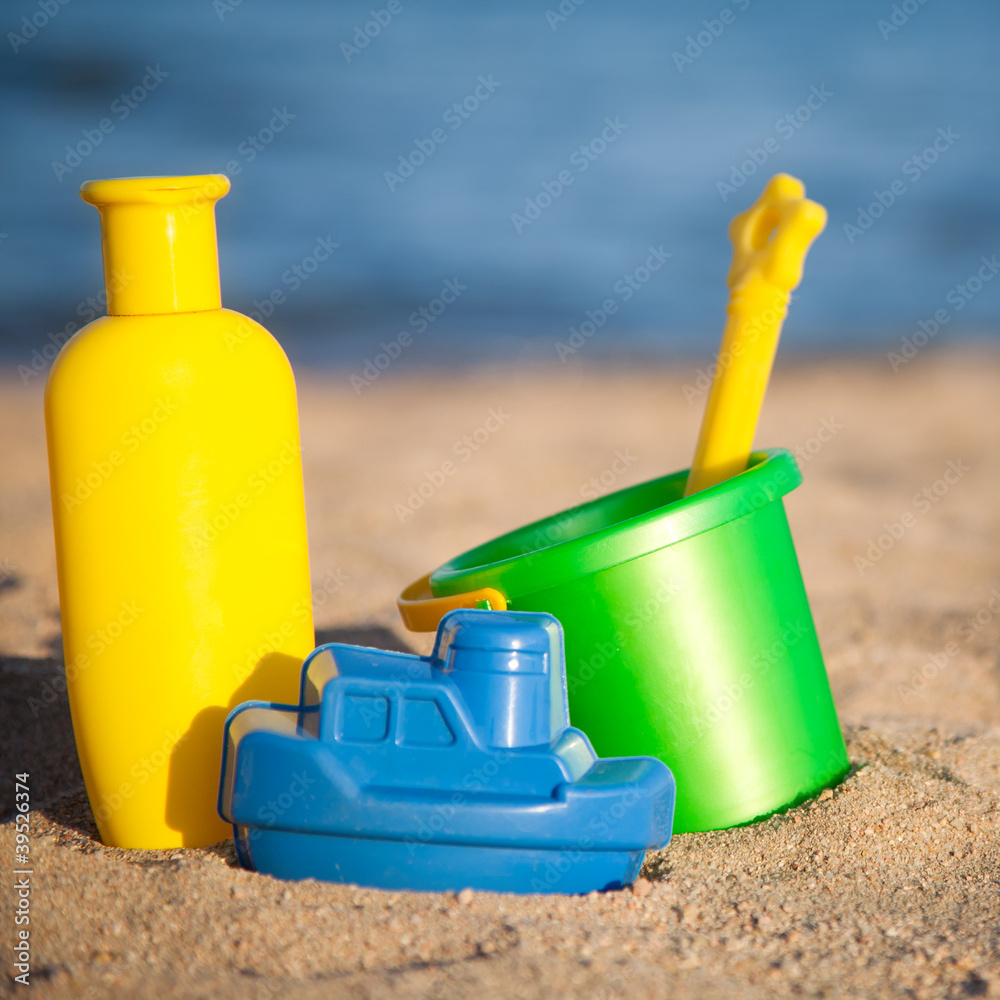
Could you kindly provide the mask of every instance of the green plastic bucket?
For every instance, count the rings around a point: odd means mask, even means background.
[[[445,563],[430,575],[430,589],[436,599],[489,587],[505,597],[509,609],[549,612],[561,621],[565,634],[571,724],[585,731],[600,756],[652,755],[669,764],[677,783],[675,831],[685,832],[724,828],[751,821],[800,801],[842,778],[850,767],[781,497],[802,482],[800,471],[789,451],[778,449],[753,454],[746,472],[685,499],[686,470],[617,492],[506,534]]]

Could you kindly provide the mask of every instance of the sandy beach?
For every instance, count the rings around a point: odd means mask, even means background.
[[[648,854],[642,879],[630,890],[581,897],[387,892],[313,882],[288,883],[239,869],[230,846],[165,852],[111,850],[100,844],[83,788],[63,685],[58,607],[41,408],[42,376],[24,383],[12,367],[0,372],[0,713],[0,754],[6,769],[0,847],[6,869],[13,868],[13,773],[30,771],[34,875],[31,995],[37,997],[371,998],[734,997],[1000,997],[1000,447],[1000,350],[972,346],[920,353],[893,372],[885,356],[779,362],[759,427],[758,445],[791,448],[805,476],[786,504],[853,767],[843,784],[782,815],[743,829],[677,836],[665,851]],[[587,498],[688,466],[702,412],[705,380],[693,365],[597,367],[582,350],[565,364],[522,363],[456,371],[392,369],[360,387],[349,371],[297,372],[318,642],[342,641],[427,652],[430,639],[403,630],[393,603],[401,587],[466,548]],[[29,995],[10,982],[13,899],[7,875],[1,911],[4,973],[0,995]],[[455,469],[428,498],[418,486],[450,459]]]

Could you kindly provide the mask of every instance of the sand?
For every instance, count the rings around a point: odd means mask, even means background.
[[[853,765],[840,787],[769,821],[736,830],[677,836],[665,851],[648,854],[643,878],[632,889],[586,897],[395,893],[310,882],[287,883],[236,868],[231,847],[132,853],[100,845],[82,786],[60,674],[59,629],[38,378],[23,386],[12,369],[0,379],[0,644],[2,679],[0,750],[5,772],[0,849],[6,871],[13,869],[12,772],[31,771],[34,866],[31,996],[87,998],[476,997],[1000,997],[1000,505],[1000,351],[972,347],[919,354],[894,374],[885,357],[786,363],[776,372],[757,440],[797,452],[806,481],[786,502]],[[624,486],[687,465],[704,399],[694,366],[602,368],[587,362],[585,348],[566,365],[521,364],[453,372],[391,369],[357,393],[345,371],[298,373],[319,639],[427,650],[427,640],[404,632],[393,603],[400,587],[458,552],[509,528],[578,502],[591,490]],[[406,507],[409,492],[488,422],[494,429],[429,500]],[[0,916],[5,995],[30,995],[11,983],[12,877],[5,874]],[[52,702],[36,716],[26,707],[31,696]]]

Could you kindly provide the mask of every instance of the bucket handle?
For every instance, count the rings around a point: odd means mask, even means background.
[[[397,607],[406,628],[416,632],[434,632],[441,619],[450,611],[460,608],[480,608],[502,611],[507,609],[507,599],[502,593],[490,586],[459,594],[440,597],[433,596],[429,582],[430,574],[427,574],[404,589],[397,599]]]

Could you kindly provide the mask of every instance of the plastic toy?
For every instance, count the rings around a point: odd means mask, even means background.
[[[432,656],[422,657],[337,644],[319,647],[304,664],[299,707],[257,703],[239,706],[228,718],[218,812],[234,825],[238,855],[244,866],[291,880],[308,877],[396,889],[437,890],[471,888],[503,891],[580,893],[623,886],[636,878],[646,849],[664,847],[670,838],[675,786],[668,768],[652,758],[598,759],[584,733],[569,727],[561,627],[550,615],[458,610],[442,619]]]
[[[599,755],[652,754],[669,765],[678,784],[674,830],[680,832],[725,828],[773,813],[840,779],[848,770],[848,760],[781,498],[802,481],[793,456],[781,449],[752,453],[748,469],[685,498],[688,469],[617,492],[514,531],[451,560],[406,589],[398,600],[400,615],[411,630],[431,630],[447,609],[477,604],[556,615],[565,629],[569,704],[572,723],[586,731]],[[759,215],[751,246],[764,247],[773,228],[772,244],[783,254],[776,268],[766,269],[781,288],[809,241],[804,234],[815,223],[769,208]],[[736,419],[736,407],[719,406],[716,428],[728,429],[727,419]],[[781,228],[790,222],[806,228],[790,236]],[[741,241],[746,232],[738,219],[733,238]],[[736,251],[737,265],[747,257],[743,244]],[[734,433],[728,450],[734,456],[739,436]],[[757,418],[749,400],[742,415]],[[734,266],[736,287],[740,287],[741,266]]]
[[[45,408],[67,681],[75,735],[91,805],[104,843],[137,848],[196,846],[217,842],[230,834],[215,812],[222,732],[227,711],[248,697],[294,700],[302,661],[314,644],[295,386],[290,366],[279,345],[265,329],[244,316],[221,308],[213,204],[230,189],[227,177],[211,176],[95,180],[84,185],[80,195],[100,210],[109,314],[78,331],[57,357],[48,380]]]
[[[728,231],[735,252],[727,279],[730,295],[723,339],[685,496],[706,488],[745,471],[791,291],[800,283],[806,251],[826,224],[826,209],[805,197],[804,184],[786,174],[774,175],[755,205],[733,219]]]

